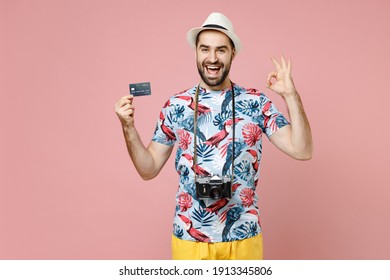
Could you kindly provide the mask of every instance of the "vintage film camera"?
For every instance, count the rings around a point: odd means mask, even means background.
[[[197,197],[200,198],[210,198],[216,200],[223,198],[231,198],[231,178],[226,175],[222,177],[215,175],[213,176],[204,176],[196,177],[196,182],[195,180],[196,185]]]

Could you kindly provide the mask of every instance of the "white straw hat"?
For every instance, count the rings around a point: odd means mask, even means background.
[[[234,33],[234,29],[232,24],[230,20],[226,16],[222,14],[217,12],[212,12],[208,17],[201,27],[194,28],[190,30],[187,34],[187,40],[191,47],[195,49],[196,47],[196,39],[199,33],[205,30],[216,30],[221,32],[227,35],[232,41],[234,45],[237,54],[241,48],[241,42],[238,36]]]

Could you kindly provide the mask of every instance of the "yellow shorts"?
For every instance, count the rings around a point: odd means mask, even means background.
[[[260,232],[257,236],[243,240],[228,242],[221,242],[211,243],[190,241],[182,240],[173,235],[172,236],[172,259],[175,260],[263,260],[263,238]]]

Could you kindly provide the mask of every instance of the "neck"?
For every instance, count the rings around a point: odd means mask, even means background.
[[[199,83],[201,87],[206,89],[208,90],[215,91],[219,91],[230,87],[231,86],[231,82],[228,76],[224,81],[224,82],[216,86],[210,86],[208,85],[201,79],[200,83]]]

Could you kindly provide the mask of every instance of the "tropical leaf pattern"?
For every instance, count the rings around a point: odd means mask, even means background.
[[[188,149],[188,147],[192,140],[192,138],[191,134],[187,131],[183,129],[178,129],[179,142],[178,144],[181,149],[186,150]]]
[[[243,126],[243,132],[242,130],[244,140],[246,144],[252,147],[252,146],[256,145],[257,141],[259,141],[260,140],[262,135],[262,131],[260,127],[257,125],[252,123],[248,123]]]
[[[244,181],[248,181],[250,178],[252,174],[251,173],[251,163],[247,160],[243,160],[237,164],[235,170],[235,174]]]
[[[251,99],[247,100],[245,100],[237,102],[237,111],[238,111],[245,115],[250,116],[255,115],[253,114],[258,114],[260,110],[260,106],[258,101],[255,101]]]
[[[250,238],[256,236],[259,232],[259,224],[253,221],[249,221],[251,222],[246,222],[242,224],[241,224],[237,227],[235,227],[232,231],[234,236],[235,235],[238,238],[236,239],[241,239]]]
[[[213,214],[199,207],[200,208],[194,209],[194,211],[192,213],[192,217],[194,221],[198,223],[197,226],[198,227],[200,228],[207,227],[211,226],[213,221]]]
[[[185,192],[183,192],[178,195],[178,204],[181,212],[185,212],[190,208],[191,208],[193,203],[192,200],[192,196]]]
[[[213,160],[213,157],[216,149],[211,146],[207,145],[203,143],[197,146],[197,156],[204,162],[208,162]]]
[[[252,188],[245,188],[241,190],[240,195],[241,200],[242,204],[242,206],[246,207],[250,207],[254,202],[254,192]]]
[[[175,222],[173,225],[173,234],[178,237],[181,238],[183,236],[184,232],[182,228],[181,228],[179,224],[178,226]]]
[[[177,150],[175,158],[175,167],[179,175],[179,185],[176,196],[176,203],[173,227],[173,234],[179,238],[186,240],[206,242],[221,242],[239,240],[252,237],[261,232],[258,214],[256,184],[261,175],[259,166],[262,154],[262,147],[263,133],[269,137],[278,129],[289,124],[285,117],[280,113],[268,97],[254,89],[246,89],[234,84],[235,108],[235,119],[233,120],[232,102],[233,91],[229,88],[222,91],[207,91],[203,88],[199,88],[199,114],[197,126],[197,150],[194,152],[194,103],[196,87],[184,91],[174,95],[163,106],[152,140],[162,144],[172,146],[177,143]],[[232,176],[232,165],[234,161],[234,173],[232,185],[232,198],[217,201],[210,199],[199,199],[196,193],[195,174],[225,175]],[[233,122],[235,124],[234,155],[233,152]],[[197,157],[196,163],[194,157],[195,152]]]
[[[227,120],[232,118],[232,111],[227,111],[217,114],[213,122],[214,126],[217,126],[219,130],[222,130],[224,125],[224,124]]]

